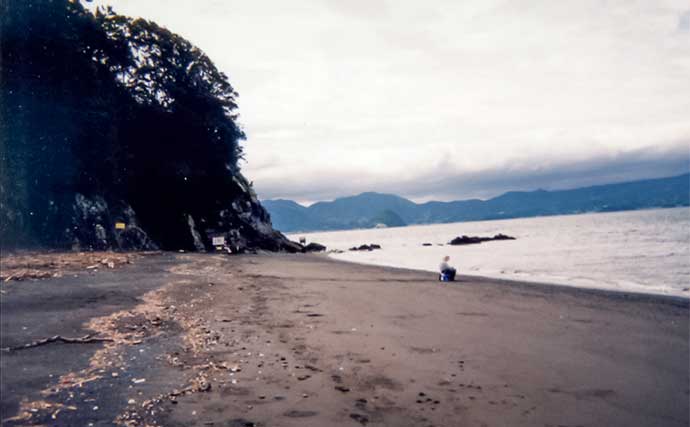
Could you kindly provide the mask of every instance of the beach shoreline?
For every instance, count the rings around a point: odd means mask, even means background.
[[[457,275],[456,282],[484,283],[488,282],[516,287],[534,288],[548,293],[553,288],[557,291],[570,291],[574,296],[581,293],[616,299],[639,301],[661,302],[686,308],[690,307],[690,296],[655,293],[631,290],[599,288],[552,282],[545,280],[526,280],[476,274],[467,274],[461,271]],[[325,258],[337,262],[379,268],[387,270],[425,274],[439,274],[429,268],[429,270],[383,265],[345,259],[340,259],[327,254],[315,254],[319,255],[325,255]]]
[[[7,426],[40,424],[65,425],[117,422],[121,425],[213,426],[255,426],[394,425],[398,426],[498,425],[687,425],[690,393],[687,298],[577,288],[464,276],[457,282],[437,282],[435,273],[344,262],[321,255],[224,255],[161,253],[142,257],[118,269],[32,281],[2,283],[2,347],[16,346],[52,335],[113,337],[115,341],[102,344],[53,344],[2,354],[2,424]]]
[[[422,225],[414,225],[398,228],[367,229],[288,235],[294,239],[299,237],[325,245],[336,259],[378,265],[435,271],[443,256],[450,256],[450,263],[462,273],[493,278],[619,291],[690,297],[687,261],[690,257],[690,238],[687,208],[627,212],[586,214],[557,217],[545,217]],[[492,237],[501,233],[512,236],[515,240],[485,242],[480,244],[450,245],[450,241],[456,236]],[[349,251],[351,247],[372,242],[380,245],[381,249],[370,251]]]

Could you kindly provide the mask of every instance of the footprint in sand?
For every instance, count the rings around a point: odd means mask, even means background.
[[[351,413],[349,417],[363,425],[366,425],[369,421],[368,417],[365,416],[360,414],[355,413]]]
[[[283,415],[290,418],[303,418],[312,417],[318,415],[318,412],[314,411],[294,410],[290,410],[292,411],[285,412]]]

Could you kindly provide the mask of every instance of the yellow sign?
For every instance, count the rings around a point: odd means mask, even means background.
[[[115,228],[119,230],[122,230],[126,228],[126,224],[123,222],[116,222],[115,224]]]

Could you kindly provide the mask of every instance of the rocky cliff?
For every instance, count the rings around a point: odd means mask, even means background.
[[[0,98],[0,245],[4,248],[59,248],[140,250],[157,248],[169,250],[206,250],[214,247],[213,239],[224,240],[231,249],[239,252],[258,249],[295,251],[302,249],[272,228],[270,218],[239,169],[244,133],[237,123],[237,94],[227,79],[201,51],[186,40],[147,20],[126,18],[104,9],[93,15],[74,0],[33,1],[11,0],[2,2]]]

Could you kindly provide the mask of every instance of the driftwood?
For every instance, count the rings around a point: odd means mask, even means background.
[[[79,338],[70,338],[57,335],[52,337],[39,340],[33,342],[18,346],[1,348],[0,350],[7,352],[21,350],[36,347],[54,342],[62,342],[68,344],[99,343],[97,342],[112,342],[112,339],[106,338],[93,337],[89,334]]]

